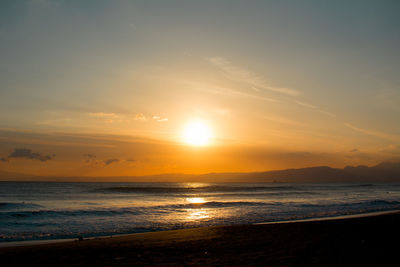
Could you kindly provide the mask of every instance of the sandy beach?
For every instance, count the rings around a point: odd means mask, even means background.
[[[209,227],[137,234],[106,238],[48,244],[0,248],[0,257],[5,266],[19,266],[23,265],[36,266],[161,266],[192,265],[203,266],[218,265],[241,266],[324,266],[377,265],[384,266],[397,260],[398,243],[400,239],[400,212],[393,213],[354,218],[269,224],[228,226]]]

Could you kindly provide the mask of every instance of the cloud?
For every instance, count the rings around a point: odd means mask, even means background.
[[[391,154],[395,154],[400,155],[400,144],[391,144],[388,146],[381,150],[383,151],[381,152],[383,152]]]
[[[276,103],[282,102],[275,99],[263,96],[262,95],[243,92],[236,90],[224,87],[217,86],[215,85],[202,83],[200,82],[186,80],[182,80],[182,84],[192,89],[200,90],[210,92],[215,94],[233,96],[244,97],[263,100]]]
[[[104,160],[97,159],[97,156],[93,154],[85,154],[83,156],[86,158],[85,162],[91,165],[96,166],[104,166],[106,164]]]
[[[93,112],[88,114],[91,116],[98,117],[118,118],[120,116],[114,113],[97,112]]]
[[[56,156],[55,154],[51,155],[43,155],[39,153],[33,153],[31,149],[19,148],[20,149],[16,149],[8,156],[9,160],[11,158],[24,158],[28,159],[39,160],[43,162],[46,161],[50,160]]]
[[[350,154],[345,155],[346,158],[353,159],[367,160],[372,159],[376,159],[377,157],[376,153],[375,155],[368,153],[363,152],[356,148],[353,149],[349,151]]]
[[[224,72],[230,79],[248,84],[255,91],[260,93],[261,89],[275,92],[287,95],[294,96],[300,95],[299,91],[293,89],[280,87],[275,87],[270,85],[260,76],[249,71],[234,65],[226,59],[219,57],[214,57],[207,60]]]
[[[152,119],[158,122],[164,122],[168,121],[168,118],[163,118],[159,116],[155,115],[151,117],[153,118]]]
[[[208,61],[215,65],[225,73],[230,79],[247,84],[251,87],[255,94],[248,94],[241,92],[236,92],[236,94],[240,94],[244,96],[249,96],[259,98],[263,98],[266,100],[277,102],[272,99],[264,98],[258,94],[264,90],[271,91],[295,97],[301,94],[301,92],[297,90],[288,88],[278,87],[272,86],[267,83],[262,77],[249,71],[234,65],[226,59],[219,57],[215,57],[213,58],[209,58]],[[331,117],[335,117],[337,116],[333,113],[323,110],[316,106],[311,104],[296,100],[294,102],[299,105],[305,107],[312,109],[320,113],[327,115]]]
[[[90,165],[92,166],[103,167],[110,165],[114,163],[121,162],[125,162],[128,164],[132,164],[136,162],[137,161],[133,159],[121,160],[116,158],[104,159],[97,159],[97,156],[92,154],[84,154],[85,159],[86,158],[85,162]]]
[[[90,116],[95,117],[96,117],[104,122],[109,123],[113,123],[116,119],[120,119],[120,115],[119,115],[115,113],[96,112],[95,112],[89,113]]]
[[[315,110],[316,110],[316,111],[329,116],[332,117],[336,117],[336,114],[323,110],[322,110],[318,107],[314,105],[300,101],[296,100],[294,102],[297,104],[301,106]]]
[[[306,103],[301,101],[296,100],[295,102],[294,100],[295,103],[304,107],[306,107],[312,109],[317,109],[317,107],[311,104]]]
[[[368,135],[377,137],[383,139],[398,142],[400,142],[400,135],[390,134],[382,132],[371,130],[360,128],[348,123],[345,123],[344,125],[349,128],[355,131]]]
[[[319,110],[317,111],[323,114],[327,115],[334,118],[338,116],[337,115],[333,113],[323,110]]]
[[[94,117],[104,122],[108,123],[129,122],[133,120],[140,121],[147,121],[149,117],[150,118],[158,122],[164,122],[168,121],[168,118],[162,117],[157,115],[151,116],[145,115],[144,113],[140,113],[134,114],[134,116],[132,119],[132,114],[128,115],[122,114],[113,113],[99,112],[91,112],[93,113],[89,113],[88,112],[89,116]]]
[[[110,165],[110,164],[119,162],[121,160],[117,159],[113,158],[115,159],[110,159],[104,160],[104,164],[106,165]]]
[[[146,116],[142,113],[139,113],[135,115],[135,120],[145,121],[146,120]]]

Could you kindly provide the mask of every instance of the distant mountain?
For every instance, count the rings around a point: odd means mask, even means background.
[[[347,166],[342,169],[326,167],[315,167],[307,168],[265,172],[260,175],[260,179],[265,180],[275,179],[276,181],[285,182],[363,182],[400,182],[400,163],[396,163],[384,162],[372,167],[364,166],[356,166],[358,167]]]
[[[355,182],[400,182],[400,162],[384,162],[372,167],[364,166],[351,167],[353,166],[347,166],[342,169],[325,166],[314,167],[295,169],[289,169],[263,172],[243,173],[224,173],[206,174],[193,177],[194,179],[208,181],[212,180],[216,181],[247,182],[286,182],[323,183],[332,183]]]
[[[270,171],[262,172],[240,173],[212,173],[196,175],[190,174],[165,174],[146,176],[124,177],[68,177],[32,176],[23,174],[0,172],[0,180],[49,181],[74,181],[97,182],[191,182],[289,182],[294,183],[298,182],[305,183],[338,183],[353,182],[357,183],[374,182],[400,182],[400,162],[384,162],[371,167],[361,165],[356,167],[352,166],[347,166],[342,169],[325,166]]]

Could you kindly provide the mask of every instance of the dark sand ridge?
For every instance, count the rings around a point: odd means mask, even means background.
[[[7,266],[96,266],[161,265],[165,266],[186,265],[230,265],[239,266],[248,265],[285,266],[352,266],[373,265],[378,266],[395,265],[399,262],[398,253],[400,246],[400,212],[388,214],[372,215],[367,217],[314,221],[270,224],[209,227],[128,235],[117,237],[28,246],[0,248],[0,260]]]

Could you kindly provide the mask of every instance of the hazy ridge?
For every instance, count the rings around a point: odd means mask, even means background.
[[[69,181],[98,182],[284,182],[321,183],[364,182],[400,182],[400,162],[383,162],[375,166],[347,166],[343,169],[324,166],[320,166],[304,168],[279,170],[260,172],[238,173],[210,173],[197,175],[191,174],[183,174],[177,173],[143,176],[121,177],[123,176],[113,177],[92,177],[84,176],[80,177],[54,176],[37,176],[25,174],[2,172],[0,170],[0,181]]]

